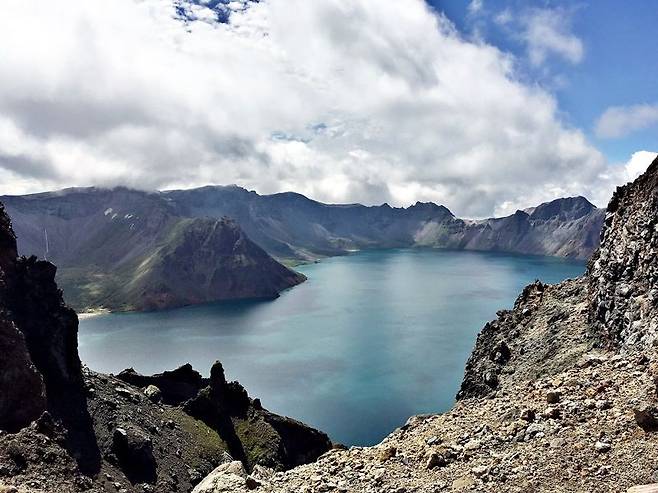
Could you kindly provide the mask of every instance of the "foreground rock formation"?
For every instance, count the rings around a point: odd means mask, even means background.
[[[0,492],[20,491],[62,493],[83,491],[98,492],[188,492],[218,465],[237,460],[250,472],[262,466],[275,470],[283,470],[315,459],[332,446],[327,436],[296,421],[269,413],[236,382],[226,382],[221,364],[214,365],[208,380],[188,366],[148,378],[127,370],[117,377],[95,373],[83,368],[78,357],[77,340],[78,319],[74,311],[66,306],[55,281],[56,268],[48,262],[16,256],[16,239],[5,211],[0,204],[0,423]]]
[[[387,205],[368,207],[359,204],[331,205],[316,202],[298,194],[286,193],[264,196],[233,186],[151,193],[122,188],[110,189],[87,188],[15,197],[3,197],[18,235],[20,253],[51,259],[60,269],[58,279],[67,300],[77,309],[104,307],[113,310],[138,310],[169,307],[222,299],[276,297],[280,291],[303,281],[303,277],[275,261],[269,254],[282,261],[296,263],[369,248],[429,247],[588,258],[597,246],[604,213],[582,197],[559,199],[507,217],[473,221],[458,219],[447,208],[431,203],[418,203],[407,208],[394,208]]]
[[[655,254],[658,216],[658,158],[640,179],[616,191],[608,209],[600,250],[595,254],[584,277],[549,286],[537,282],[525,288],[512,309],[500,311],[497,319],[484,326],[469,360],[455,407],[443,415],[415,416],[375,447],[330,451],[314,463],[252,479],[235,467],[218,468],[196,489],[197,493],[240,492],[253,488],[255,480],[262,492],[444,492],[459,491],[496,492],[626,492],[658,491],[658,356],[655,349],[658,259]]]

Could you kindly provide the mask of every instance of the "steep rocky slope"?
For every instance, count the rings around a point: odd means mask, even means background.
[[[143,377],[128,371],[117,377],[95,373],[83,368],[78,357],[77,340],[78,321],[75,312],[65,305],[55,281],[56,268],[49,262],[17,256],[16,241],[8,216],[0,206],[0,416],[0,491],[70,492],[85,491],[101,492],[188,491],[217,465],[235,459],[241,460],[248,471],[263,466],[281,470],[313,460],[332,446],[326,435],[291,419],[275,415],[264,409],[257,399],[250,399],[238,382],[226,382],[221,365],[216,362],[208,380],[188,366],[162,375]],[[171,379],[188,393],[172,394]]]
[[[658,259],[655,255],[656,212],[658,205],[658,158],[638,181],[618,189],[609,205],[600,249],[593,258],[584,277],[549,286],[537,282],[525,288],[512,309],[498,312],[498,318],[485,326],[466,365],[465,376],[454,408],[443,415],[415,416],[375,447],[331,451],[315,462],[284,473],[269,473],[259,479],[259,491],[270,492],[370,491],[411,492],[475,491],[482,492],[658,492],[658,355],[655,348],[656,298]],[[240,492],[250,488],[246,475],[236,465],[219,467],[195,489],[195,493]]]
[[[181,217],[162,195],[119,189],[114,190],[74,189],[59,193],[7,198],[7,208],[14,221],[20,252],[52,260],[60,267],[58,280],[64,291],[67,302],[79,310],[102,307],[113,310],[139,310],[172,307],[195,303],[236,298],[274,298],[281,291],[303,281],[304,277],[278,263],[250,240],[234,222],[224,218],[202,218],[192,219]]]

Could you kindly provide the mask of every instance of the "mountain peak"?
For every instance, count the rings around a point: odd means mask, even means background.
[[[438,213],[442,215],[448,215],[454,217],[451,211],[443,205],[439,205],[433,202],[422,202],[418,201],[413,205],[408,207],[408,210],[424,211],[434,213]]]
[[[573,197],[559,198],[551,201],[543,203],[533,209],[530,215],[530,220],[549,220],[553,219],[568,220],[575,220],[588,214],[597,207],[584,197],[580,196]]]

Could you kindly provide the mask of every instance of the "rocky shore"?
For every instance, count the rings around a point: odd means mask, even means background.
[[[638,181],[618,189],[609,205],[599,247],[583,277],[549,286],[537,282],[525,288],[512,309],[500,311],[497,319],[484,326],[466,366],[465,376],[453,410],[441,415],[415,416],[375,447],[332,450],[315,462],[285,472],[259,471],[259,478],[250,477],[235,464],[218,467],[195,491],[199,493],[246,492],[256,485],[261,492],[356,492],[429,493],[467,491],[478,492],[589,492],[658,492],[658,356],[655,349],[658,297],[658,257],[658,159]]]

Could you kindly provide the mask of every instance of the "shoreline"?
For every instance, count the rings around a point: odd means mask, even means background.
[[[99,308],[97,309],[87,310],[82,312],[78,312],[77,315],[79,320],[82,320],[91,318],[102,315],[110,314],[112,312],[108,309],[104,308]]]

